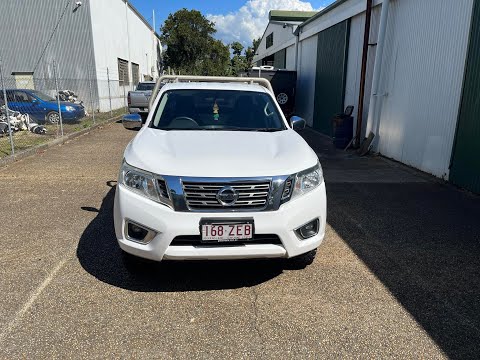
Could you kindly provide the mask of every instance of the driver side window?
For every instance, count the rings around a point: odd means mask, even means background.
[[[14,97],[16,102],[29,103],[31,102],[31,98],[27,93],[19,91],[17,91],[14,93]]]

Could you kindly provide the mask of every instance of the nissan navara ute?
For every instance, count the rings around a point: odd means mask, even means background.
[[[114,206],[114,220],[116,237],[126,259],[175,260],[196,260],[266,258],[291,258],[312,260],[324,237],[326,220],[326,193],[322,168],[315,153],[297,132],[305,127],[305,119],[294,116],[287,122],[276,100],[268,80],[256,78],[232,78],[165,76],[159,79],[153,94],[149,114],[144,127],[138,114],[127,114],[122,121],[128,129],[141,128],[126,148],[116,190]]]

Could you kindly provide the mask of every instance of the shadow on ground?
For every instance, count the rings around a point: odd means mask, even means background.
[[[87,206],[82,207],[83,211],[98,212],[94,220],[88,225],[81,237],[77,250],[77,256],[83,268],[92,275],[102,281],[111,285],[130,290],[143,292],[162,291],[168,292],[177,291],[197,291],[206,290],[229,289],[253,286],[269,280],[281,274],[289,266],[283,262],[278,260],[222,261],[174,262],[148,263],[143,270],[138,268],[138,272],[128,272],[123,263],[121,253],[116,240],[113,222],[113,205],[115,193],[115,187],[111,187],[111,189],[103,200],[101,208],[97,209]]]
[[[480,198],[457,190],[450,186],[428,182],[422,183],[371,184],[367,183],[346,184],[338,183],[328,184],[329,206],[329,223],[351,248],[391,292],[450,358],[480,358]]]
[[[327,184],[328,210],[328,223],[425,330],[449,358],[457,359],[480,358],[480,197],[460,190],[408,167],[377,157],[358,158],[353,152],[348,153],[334,149],[331,139],[309,128],[301,134],[317,153],[323,165]]]

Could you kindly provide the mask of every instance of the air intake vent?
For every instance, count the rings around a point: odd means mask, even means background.
[[[166,184],[165,180],[161,179],[158,180],[158,185],[160,193],[161,196],[166,199],[169,199],[169,193]]]

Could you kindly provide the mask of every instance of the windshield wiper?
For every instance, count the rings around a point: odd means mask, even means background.
[[[156,129],[167,131],[184,131],[182,130],[189,131],[243,131],[250,132],[248,131],[259,132],[273,132],[282,131],[286,129],[278,128],[255,128],[235,127],[231,127],[225,126],[227,127],[215,127],[209,128],[209,127],[187,128],[158,128]]]
[[[257,129],[252,129],[249,131],[266,132],[273,132],[282,131],[286,129],[278,128],[255,128]]]
[[[173,128],[155,128],[159,130],[170,131],[192,131],[203,130],[207,130],[209,129],[202,128],[198,127],[200,128],[175,128],[171,127]]]
[[[264,132],[271,132],[282,131],[286,129],[278,128],[257,128],[237,127],[224,127],[223,129],[219,129],[217,130],[236,131],[245,131]]]

